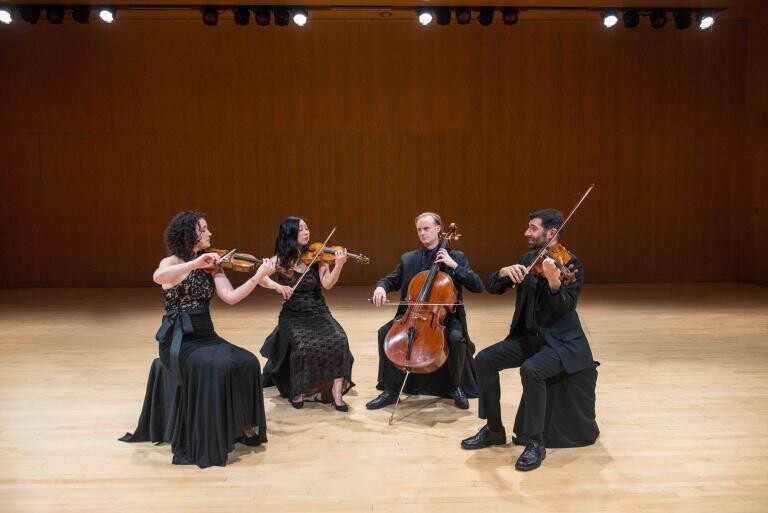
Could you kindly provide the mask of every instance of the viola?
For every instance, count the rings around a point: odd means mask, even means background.
[[[574,264],[567,265],[573,257],[562,244],[558,243],[547,247],[546,251],[539,254],[529,270],[531,274],[539,276],[544,276],[543,269],[543,263],[544,259],[549,258],[553,259],[561,274],[561,283],[568,284],[576,281],[576,274],[578,270],[574,269]]]

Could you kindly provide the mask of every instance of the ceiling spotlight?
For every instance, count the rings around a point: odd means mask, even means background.
[[[417,14],[419,23],[424,26],[429,25],[432,21],[433,17],[431,11],[426,8],[417,9]]]
[[[116,12],[115,8],[110,7],[106,7],[99,10],[99,18],[104,22],[110,24],[114,22],[116,16]]]
[[[699,28],[703,30],[710,28],[714,25],[715,21],[713,14],[711,12],[703,11],[698,12],[699,24]]]
[[[293,22],[298,26],[302,27],[307,23],[308,17],[308,12],[306,8],[301,7],[293,8]]]
[[[456,7],[455,10],[456,20],[458,24],[463,25],[469,24],[471,20],[471,12],[469,7]]]
[[[634,28],[638,26],[640,18],[640,14],[638,9],[626,9],[623,13],[623,23],[625,28]]]
[[[659,29],[664,27],[667,21],[666,12],[662,9],[652,9],[649,14],[650,23],[653,28]]]
[[[443,26],[450,24],[451,17],[451,13],[450,8],[446,7],[435,7],[435,16],[437,24]]]
[[[674,23],[677,29],[686,29],[690,27],[692,19],[691,14],[689,9],[679,9],[674,12],[673,17]]]
[[[250,11],[248,7],[239,6],[233,9],[234,20],[236,25],[243,26],[248,25],[250,20]]]
[[[3,7],[5,8],[0,8],[0,23],[6,24],[10,24],[11,23],[13,18],[11,9],[7,7]]]
[[[62,24],[64,19],[65,12],[63,7],[59,6],[48,6],[46,9],[46,16],[49,23],[54,24]]]
[[[609,10],[611,11],[603,11],[601,14],[603,23],[605,27],[610,28],[614,26],[618,23],[618,13],[615,11]]]
[[[217,25],[219,16],[218,11],[215,7],[208,6],[201,9],[203,23],[207,26],[213,26]]]
[[[487,26],[491,24],[493,20],[494,11],[492,7],[481,7],[478,14],[477,19],[480,24],[484,26]]]
[[[75,22],[82,24],[88,23],[90,16],[90,6],[84,5],[75,5],[72,10],[72,17]]]
[[[271,13],[269,7],[260,6],[255,9],[255,20],[257,25],[262,26],[268,26],[270,23]]]
[[[281,26],[288,26],[290,19],[290,14],[288,8],[284,6],[280,6],[275,8],[274,15],[275,24]]]
[[[514,7],[503,7],[501,11],[503,22],[506,25],[512,25],[517,23],[518,19],[519,9]]]
[[[25,5],[21,7],[20,11],[22,19],[28,23],[32,24],[36,24],[40,17],[40,7],[36,5]]]

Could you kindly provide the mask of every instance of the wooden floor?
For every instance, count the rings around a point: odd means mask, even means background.
[[[163,310],[160,289],[0,290],[0,511],[324,512],[366,511],[485,512],[619,512],[768,512],[768,287],[731,284],[671,284],[667,285],[587,285],[578,308],[596,358],[601,361],[596,405],[602,436],[593,447],[551,450],[542,468],[530,473],[515,472],[513,464],[521,449],[509,446],[470,452],[459,449],[459,441],[480,427],[475,399],[469,411],[456,410],[449,401],[414,396],[403,405],[404,414],[423,408],[392,427],[387,424],[390,409],[368,412],[363,403],[375,396],[376,330],[393,311],[367,306],[368,288],[340,287],[327,294],[333,313],[347,331],[356,360],[353,377],[358,386],[346,397],[352,411],[340,414],[327,405],[311,404],[298,411],[266,389],[269,443],[258,449],[237,445],[226,468],[173,467],[168,445],[118,443],[117,438],[136,426],[149,366],[158,349],[153,340]],[[235,308],[216,302],[213,315],[218,334],[256,353],[275,323],[280,301],[275,293],[262,290]],[[470,332],[480,349],[504,337],[513,310],[514,296],[467,296]],[[511,426],[521,389],[516,369],[503,375],[503,397],[507,426]]]

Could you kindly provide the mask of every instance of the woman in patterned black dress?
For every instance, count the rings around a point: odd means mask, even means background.
[[[309,231],[306,221],[297,217],[290,217],[283,221],[276,241],[274,263],[286,269],[294,269],[292,276],[278,274],[275,281],[268,277],[262,278],[261,285],[276,291],[285,299],[279,318],[278,326],[267,339],[261,352],[269,359],[264,368],[264,386],[277,385],[281,396],[289,398],[294,408],[302,408],[305,398],[334,403],[336,410],[346,412],[348,408],[342,397],[354,384],[351,380],[351,371],[354,360],[344,330],[332,316],[322,294],[322,288],[330,289],[337,283],[342,269],[347,259],[346,250],[336,252],[333,269],[323,262],[313,264],[309,270],[299,259],[303,248],[309,244]],[[303,272],[307,271],[300,283],[293,289]]]
[[[140,441],[171,442],[174,464],[195,464],[202,468],[214,465],[224,466],[235,442],[256,445],[267,441],[262,387],[259,361],[252,353],[228,342],[217,335],[213,328],[208,307],[214,292],[227,304],[235,304],[252,292],[260,280],[274,271],[274,263],[268,259],[249,280],[235,290],[218,265],[219,255],[202,252],[210,246],[211,235],[203,214],[186,210],[176,215],[166,230],[166,242],[171,255],[161,261],[152,279],[164,289],[166,315],[157,336],[162,366],[153,365],[138,427],[133,434],[127,434],[120,440],[132,442]]]

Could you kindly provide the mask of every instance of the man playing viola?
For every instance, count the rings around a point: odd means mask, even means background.
[[[505,428],[501,421],[499,371],[519,366],[523,391],[522,427],[515,442],[526,447],[514,466],[523,472],[537,468],[546,456],[543,437],[547,402],[546,380],[564,371],[571,374],[593,367],[593,357],[576,312],[577,299],[583,284],[583,267],[572,253],[568,266],[573,272],[566,281],[562,279],[562,272],[553,259],[545,256],[542,262],[540,275],[528,274],[527,270],[545,246],[557,244],[564,221],[562,214],[555,209],[546,209],[529,214],[529,221],[525,236],[531,250],[523,255],[517,263],[500,269],[489,277],[487,288],[490,293],[500,294],[517,285],[516,305],[509,334],[505,339],[481,351],[475,358],[480,386],[479,417],[488,421],[477,434],[462,441],[461,446],[466,450],[506,444]]]
[[[423,247],[403,254],[396,269],[377,282],[372,301],[375,306],[382,306],[386,301],[387,293],[401,289],[401,302],[406,299],[409,284],[415,275],[430,268],[437,261],[440,270],[450,276],[456,289],[459,302],[461,302],[463,288],[476,293],[482,292],[482,280],[471,268],[463,252],[453,249],[439,249],[441,229],[441,217],[435,213],[425,212],[416,217],[417,234]],[[451,397],[458,408],[469,409],[468,395],[477,398],[477,385],[473,360],[474,346],[468,337],[465,310],[460,303],[444,320],[446,342],[450,345],[447,362],[432,374],[412,374],[408,379],[405,389],[407,393]],[[369,409],[378,409],[396,402],[405,374],[392,364],[384,353],[384,340],[392,325],[394,320],[381,327],[378,333],[379,359],[378,387],[383,393],[365,405]],[[400,303],[395,318],[400,318],[408,307]]]

